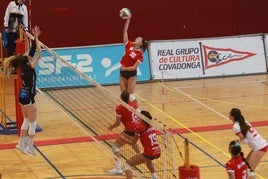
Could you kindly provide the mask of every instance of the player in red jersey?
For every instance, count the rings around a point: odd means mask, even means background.
[[[231,141],[229,144],[229,151],[232,157],[226,164],[226,170],[230,179],[248,179],[248,169],[250,169],[249,165],[244,157],[243,151],[242,153],[241,151],[241,147],[239,142],[237,141]],[[249,177],[249,179],[254,179],[250,177]]]
[[[126,19],[125,24],[123,30],[123,42],[125,46],[125,52],[120,62],[121,66],[120,73],[120,88],[121,92],[125,91],[126,90],[129,92],[130,96],[130,101],[134,101],[137,102],[134,94],[136,82],[137,70],[139,64],[143,62],[143,53],[148,47],[148,42],[141,37],[137,37],[133,42],[128,40],[128,30],[130,22],[131,16],[131,15]]]
[[[251,149],[250,153],[246,156],[247,161],[251,167],[252,171],[248,171],[249,175],[249,177],[251,177],[256,176],[254,172],[256,168],[260,162],[263,157],[264,157],[268,150],[268,144],[266,140],[256,131],[250,123],[246,121],[242,114],[240,110],[236,108],[232,108],[229,114],[229,119],[234,123],[233,128],[232,127],[234,133],[239,137],[240,141],[248,145]]]
[[[135,152],[139,153],[140,151],[139,147],[137,143],[138,137],[135,132],[136,125],[139,123],[139,118],[132,112],[121,104],[117,106],[116,111],[116,120],[113,124],[108,127],[108,130],[112,130],[114,128],[119,127],[121,123],[123,124],[125,129],[124,130],[119,136],[113,145],[113,151],[116,156],[117,156],[116,161],[116,165],[115,169],[110,170],[109,173],[112,174],[122,174],[123,172],[121,168],[121,164],[120,157],[121,159],[120,149],[123,145],[128,144],[132,146],[135,151]],[[129,94],[126,90],[121,93],[121,99],[126,103],[127,103],[135,109],[137,109],[137,107],[134,103],[129,101]]]
[[[140,135],[140,141],[144,149],[144,152],[136,155],[127,160],[126,171],[126,173],[127,179],[132,179],[133,177],[132,170],[129,168],[140,164],[145,163],[147,167],[152,174],[152,179],[157,179],[157,175],[155,172],[152,160],[159,158],[161,154],[160,146],[159,145],[156,138],[156,133],[155,128],[145,121],[143,119],[140,124],[138,124],[136,128],[136,132]],[[147,111],[141,111],[140,113],[147,117],[147,118],[151,120],[152,118],[151,114]]]

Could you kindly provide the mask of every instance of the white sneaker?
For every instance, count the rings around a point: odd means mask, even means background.
[[[121,175],[123,173],[122,169],[115,169],[117,168],[110,170],[108,173],[112,175]]]
[[[158,179],[157,174],[155,173],[153,173],[151,177],[151,179]]]
[[[36,153],[34,151],[34,147],[27,147],[23,152],[23,153],[33,155],[31,156],[36,156]]]
[[[24,146],[19,143],[16,145],[16,148],[22,152],[24,152],[25,148]]]

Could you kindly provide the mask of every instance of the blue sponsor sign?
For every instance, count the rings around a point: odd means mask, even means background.
[[[120,66],[119,62],[124,52],[124,47],[122,44],[118,45],[86,47],[69,48],[55,49],[52,50],[57,54],[63,59],[73,66],[78,70],[94,80],[98,83],[102,85],[119,84],[119,74]],[[42,54],[41,58],[36,68],[37,76],[37,88],[52,88],[69,87],[91,85],[84,77],[77,73],[71,68],[60,60],[53,56],[48,52],[44,50]],[[137,81],[145,81],[150,80],[151,76],[148,54],[147,50],[144,54],[144,61],[139,65]]]

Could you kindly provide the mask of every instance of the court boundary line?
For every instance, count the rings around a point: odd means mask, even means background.
[[[188,127],[182,123],[180,122],[170,115],[157,107],[137,94],[136,95],[137,97],[162,114],[170,119],[184,128],[197,137],[208,144],[212,147],[220,152],[226,156],[229,157],[229,154],[224,151],[215,145],[211,142],[200,135],[192,130]],[[157,82],[157,84],[171,91],[179,92],[179,91],[171,88],[163,84],[164,83]],[[257,176],[264,179],[264,177],[263,177],[257,173],[255,173]],[[226,119],[226,116],[223,117]]]
[[[42,146],[58,145],[63,144],[67,144],[85,142],[93,142],[95,141],[88,136],[81,136],[81,137],[61,138],[55,139],[43,140],[35,141],[35,146],[41,147]],[[192,127],[188,127],[195,132],[207,132],[211,131],[212,132],[217,131],[228,130],[233,125],[229,124],[223,124],[219,125],[201,126]],[[100,135],[94,136],[98,141],[109,140],[113,140],[117,138],[119,134],[115,133],[114,134]],[[174,129],[170,129],[166,130],[168,131],[172,134],[179,134],[190,133],[189,131],[184,128],[176,128]],[[0,150],[13,149],[15,149],[15,147],[17,143],[8,143],[4,144],[0,144]],[[268,120],[266,120],[262,121],[252,122],[253,127],[263,127],[268,126]]]

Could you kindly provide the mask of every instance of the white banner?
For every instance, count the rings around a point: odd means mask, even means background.
[[[266,72],[266,66],[264,48],[262,36],[233,37],[204,39],[178,41],[152,41],[149,46],[152,74],[153,79],[174,79],[191,78],[202,77],[223,76],[245,74],[261,73]]]
[[[268,34],[265,34],[264,37],[265,48],[266,56],[266,63],[268,66]],[[268,67],[267,66],[267,68],[268,68]]]

